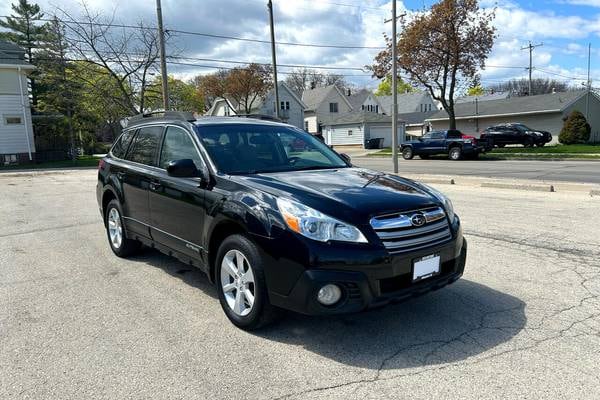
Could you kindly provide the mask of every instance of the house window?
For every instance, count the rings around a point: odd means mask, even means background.
[[[281,101],[280,104],[280,109],[283,110],[289,110],[290,108],[290,102],[288,101]]]
[[[361,107],[362,110],[366,109],[365,108],[364,103]]]
[[[3,156],[3,161],[4,165],[8,165],[17,163],[18,162],[18,158],[16,154],[7,154]]]
[[[338,103],[329,103],[330,112],[333,113],[338,113]]]
[[[230,110],[229,106],[226,105],[224,109],[224,115],[226,116],[230,116]]]
[[[18,125],[22,124],[22,118],[19,116],[5,116],[4,119],[6,125]]]
[[[378,113],[378,105],[375,105],[375,112]]]
[[[348,136],[352,136],[353,135],[353,131],[352,130],[348,130]]]
[[[304,122],[304,129],[307,133],[309,130],[309,122],[310,121],[306,120]]]

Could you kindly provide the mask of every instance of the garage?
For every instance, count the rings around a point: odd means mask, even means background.
[[[390,116],[375,113],[366,111],[348,113],[331,120],[324,123],[325,131],[325,140],[328,145],[355,145],[364,146],[370,138],[384,138],[383,147],[391,147],[392,141],[392,123]],[[400,144],[403,141],[404,135],[404,122],[399,120],[398,127],[398,140]]]

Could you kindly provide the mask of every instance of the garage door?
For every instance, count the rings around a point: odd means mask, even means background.
[[[370,138],[384,138],[383,147],[391,147],[392,143],[392,137],[391,133],[392,131],[391,127],[370,127]],[[398,143],[402,142],[402,126],[399,125],[397,129],[398,133]]]

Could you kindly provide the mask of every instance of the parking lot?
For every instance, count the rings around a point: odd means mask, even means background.
[[[0,175],[0,399],[154,398],[343,399],[524,398],[600,398],[600,199],[583,192],[544,193],[454,185],[436,186],[452,198],[469,242],[469,254],[464,278],[447,288],[410,301],[364,313],[333,318],[317,318],[289,314],[280,323],[259,332],[248,333],[235,328],[222,313],[215,290],[202,273],[150,249],[129,260],[118,259],[110,251],[95,200],[96,171],[90,170],[37,175]]]

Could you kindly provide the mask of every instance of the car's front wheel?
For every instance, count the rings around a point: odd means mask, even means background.
[[[226,315],[233,324],[245,330],[252,330],[265,326],[276,318],[279,310],[272,306],[269,302],[260,252],[254,243],[245,236],[237,234],[226,238],[219,248],[216,260],[216,275],[217,289],[221,305]]]
[[[405,160],[411,160],[414,156],[413,149],[410,147],[406,147],[402,149],[402,155]]]
[[[139,241],[128,239],[124,227],[121,206],[117,200],[113,200],[108,203],[105,212],[105,225],[110,246],[115,255],[122,257],[127,257],[138,251],[141,245]]]

